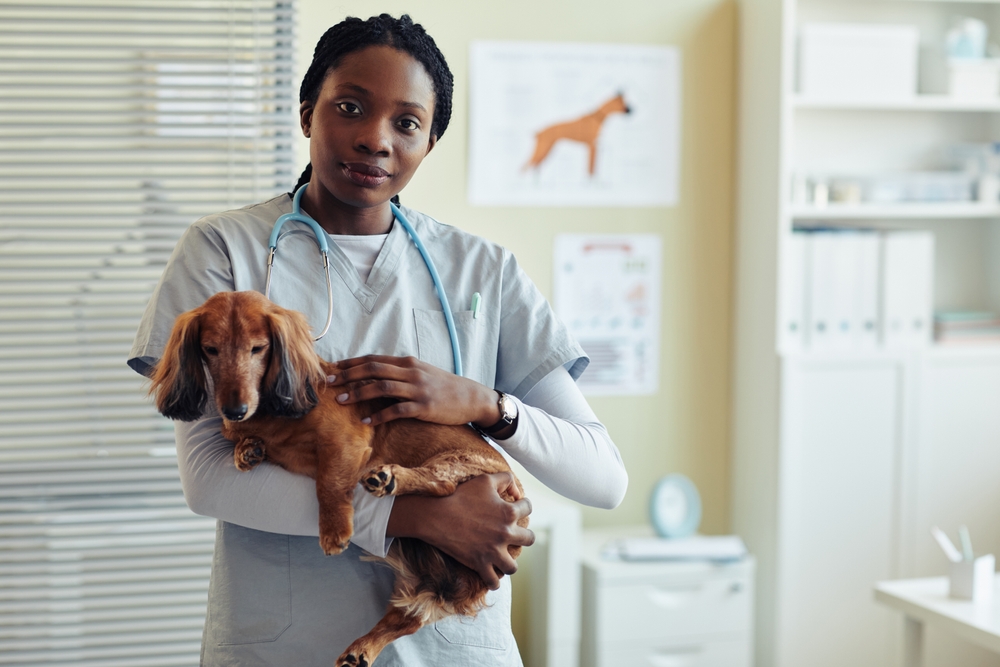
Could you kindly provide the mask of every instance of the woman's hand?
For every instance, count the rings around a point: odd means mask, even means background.
[[[478,476],[460,485],[452,495],[443,497],[408,495],[396,496],[389,520],[387,534],[394,537],[416,537],[440,549],[479,574],[490,589],[497,590],[504,574],[513,574],[517,568],[516,562],[508,552],[507,545],[528,546],[534,543],[534,532],[516,525],[518,520],[531,514],[530,500],[521,497],[511,473],[504,472]],[[508,503],[499,494],[506,491],[518,499]]]
[[[501,418],[497,392],[475,381],[461,377],[415,358],[377,355],[369,355],[337,362],[338,372],[328,379],[328,384],[341,390],[337,397],[338,402],[346,404],[377,398],[395,398],[398,402],[372,415],[366,423],[377,424],[401,418],[413,418],[433,423],[455,425],[470,423],[482,427],[492,426]]]

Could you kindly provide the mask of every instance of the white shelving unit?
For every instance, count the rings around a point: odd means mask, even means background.
[[[1000,41],[1000,0],[741,0],[738,234],[733,441],[733,530],[743,536],[758,562],[756,636],[757,667],[876,667],[900,663],[900,620],[874,603],[871,588],[877,580],[945,574],[947,563],[927,531],[934,524],[954,533],[960,523],[969,525],[978,552],[1000,552],[1000,346],[987,344],[905,351],[835,352],[786,351],[779,349],[779,298],[785,288],[782,258],[794,227],[823,226],[930,230],[936,238],[935,303],[938,308],[1000,310],[1000,203],[831,204],[821,207],[791,203],[794,174],[867,174],[927,170],[943,145],[1000,140],[1000,99],[970,102],[948,98],[943,42],[954,15],[973,16],[989,22],[993,41]],[[797,37],[803,22],[914,24],[921,33],[919,95],[899,103],[835,102],[805,98],[796,92]],[[928,632],[927,665],[1000,665],[1000,659],[958,641]]]

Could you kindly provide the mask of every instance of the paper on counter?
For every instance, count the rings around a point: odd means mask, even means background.
[[[602,554],[605,558],[633,561],[664,560],[693,560],[732,561],[744,558],[749,553],[741,538],[737,536],[699,536],[684,538],[662,538],[652,537],[624,538],[612,541],[603,549]]]

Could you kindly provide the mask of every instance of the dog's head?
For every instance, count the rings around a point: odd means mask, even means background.
[[[150,393],[155,395],[156,408],[168,418],[193,421],[203,414],[211,386],[218,412],[229,421],[243,421],[257,414],[290,417],[302,416],[315,406],[317,399],[314,388],[325,380],[306,319],[299,313],[276,306],[258,292],[219,292],[200,306],[177,317],[163,354],[152,375]]]

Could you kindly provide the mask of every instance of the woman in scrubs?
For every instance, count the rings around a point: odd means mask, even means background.
[[[574,383],[589,360],[508,250],[410,209],[403,209],[433,258],[453,306],[465,376],[454,375],[449,336],[426,266],[389,207],[445,132],[451,116],[452,74],[432,38],[408,17],[348,19],[326,31],[300,89],[300,125],[310,144],[310,163],[298,185],[308,184],[301,206],[329,234],[335,289],[333,327],[315,346],[320,356],[339,363],[342,372],[330,379],[343,403],[390,396],[396,403],[371,417],[373,424],[404,417],[446,424],[474,424],[542,483],[576,501],[604,508],[618,505],[628,480],[618,450]],[[232,444],[220,436],[221,418],[211,413],[196,422],[177,424],[178,460],[186,499],[194,512],[219,519],[202,650],[202,665],[327,665],[383,615],[392,586],[392,572],[363,556],[384,555],[393,537],[415,537],[431,543],[478,572],[492,589],[487,606],[475,619],[450,617],[394,642],[379,657],[376,665],[521,665],[510,627],[510,575],[517,569],[506,545],[530,545],[535,537],[515,522],[531,512],[528,498],[505,503],[498,493],[514,483],[509,473],[476,477],[445,498],[410,496],[375,498],[360,489],[355,493],[355,532],[350,548],[337,557],[325,557],[316,542],[318,509],[313,481],[268,464],[242,474],[231,463]],[[276,218],[292,209],[290,195],[204,218],[190,227],[177,246],[150,301],[128,363],[144,374],[159,360],[174,318],[221,290],[262,289],[268,236]],[[311,230],[289,223],[281,234],[271,297],[276,303],[318,317],[325,313],[326,299]],[[475,311],[465,307],[474,297],[483,304]]]

